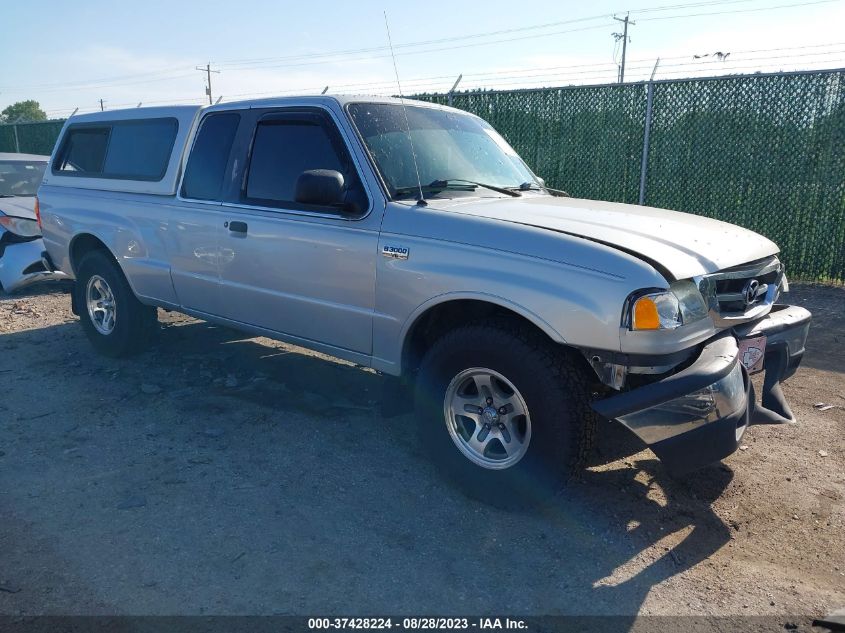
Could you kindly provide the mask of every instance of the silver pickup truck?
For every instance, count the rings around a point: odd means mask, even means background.
[[[143,108],[75,116],[65,124],[37,197],[49,264],[76,279],[72,306],[96,350],[117,357],[142,349],[156,326],[156,307],[179,311],[213,322],[308,347],[386,373],[386,410],[416,410],[420,441],[445,471],[472,495],[505,505],[535,502],[558,490],[583,460],[597,428],[615,419],[646,442],[671,472],[684,473],[732,454],[749,424],[795,422],[779,386],[800,364],[811,316],[805,309],[777,303],[788,287],[777,246],[758,234],[723,222],[662,209],[573,198],[545,186],[501,136],[481,118],[451,108],[405,100],[322,96],[274,99],[196,107]],[[765,370],[759,401],[748,375]]]

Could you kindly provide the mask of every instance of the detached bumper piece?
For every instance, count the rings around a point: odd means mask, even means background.
[[[797,306],[775,306],[770,314],[760,320],[721,334],[705,344],[696,360],[687,368],[658,382],[593,403],[594,410],[603,417],[617,420],[642,439],[673,474],[684,474],[719,460],[734,452],[749,425],[795,422],[780,388],[780,381],[793,374],[800,363],[811,317],[809,312]],[[747,371],[740,361],[738,339],[762,337],[767,338],[764,366],[765,374],[761,404],[757,405],[753,387]]]
[[[737,340],[729,333],[724,333],[705,345],[696,361],[685,369],[658,382],[593,403],[594,410],[605,418],[616,419],[643,440],[661,460],[670,472],[680,474],[691,471],[718,460],[734,452],[749,422],[750,402],[750,382],[747,372],[739,362]]]
[[[735,328],[734,331],[738,339],[749,339],[765,336],[767,341],[764,365],[765,374],[761,394],[761,404],[755,405],[749,424],[775,424],[794,423],[796,418],[787,404],[779,383],[793,375],[799,366],[803,356],[811,319],[811,313],[800,306],[775,305],[770,313],[761,320]]]

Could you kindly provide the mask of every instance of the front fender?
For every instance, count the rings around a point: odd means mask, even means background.
[[[626,296],[631,291],[630,280],[582,267],[565,265],[539,258],[487,249],[465,244],[457,246],[423,238],[406,236],[398,237],[383,234],[379,249],[392,246],[408,249],[408,259],[380,258],[377,267],[376,308],[374,312],[373,351],[373,367],[392,374],[400,374],[402,353],[408,334],[420,317],[433,308],[446,302],[468,299],[487,302],[518,314],[534,324],[555,342],[598,349],[618,350],[621,311]]]

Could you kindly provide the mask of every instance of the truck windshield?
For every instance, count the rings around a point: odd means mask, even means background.
[[[0,197],[35,196],[46,167],[46,162],[24,161],[0,161]]]
[[[411,198],[418,196],[418,183],[422,183],[425,196],[442,195],[452,196],[475,191],[476,187],[454,186],[435,187],[435,183],[450,183],[454,181],[477,183],[504,189],[519,189],[524,183],[537,184],[536,178],[518,155],[490,125],[474,116],[422,106],[406,105],[407,123],[401,104],[367,103],[353,103],[348,106],[348,110],[384,181],[394,199]],[[409,128],[419,174],[418,182],[408,133]]]

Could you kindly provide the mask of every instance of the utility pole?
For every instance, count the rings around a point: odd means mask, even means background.
[[[624,18],[613,16],[613,19],[622,22],[624,25],[622,34],[616,33],[612,34],[617,41],[620,39],[622,40],[622,53],[620,70],[619,75],[619,83],[624,83],[624,78],[626,55],[626,47],[628,40],[628,28],[629,24],[634,25],[637,23],[629,20],[629,14],[628,12]]]
[[[216,73],[218,74],[222,71],[218,70],[212,70],[209,63],[204,67],[196,67],[196,70],[202,71],[207,74],[207,83],[206,92],[209,101],[209,105],[213,104],[212,92],[211,73]]]
[[[104,111],[104,100],[101,98],[100,97],[99,102],[101,110],[102,111]]]

